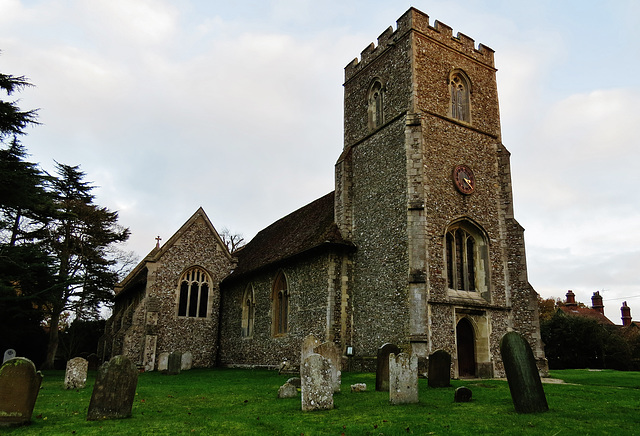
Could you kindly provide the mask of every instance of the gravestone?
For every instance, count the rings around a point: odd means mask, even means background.
[[[7,349],[4,354],[3,359],[3,364],[8,360],[16,357],[16,353],[14,349]]]
[[[191,352],[187,350],[187,352],[182,354],[181,359],[181,370],[190,370],[192,367],[193,357]]]
[[[472,391],[468,388],[463,386],[461,387],[456,388],[454,396],[454,401],[457,402],[470,402],[472,397]]]
[[[278,394],[278,398],[292,398],[297,397],[298,392],[296,387],[293,385],[287,382],[279,388]]]
[[[300,362],[304,362],[306,358],[310,355],[314,353],[314,349],[320,345],[320,341],[312,334],[308,334],[304,339],[301,346],[301,358]]]
[[[514,406],[517,413],[534,413],[543,412],[548,410],[548,406],[538,371],[533,353],[527,341],[519,334],[515,332],[508,332],[502,338],[500,342],[500,350]]]
[[[418,403],[418,359],[416,355],[410,355],[406,353],[395,354],[391,353],[389,357],[389,384],[390,402],[392,405],[414,403]]]
[[[102,365],[98,370],[86,419],[90,421],[125,418],[130,417],[132,413],[132,408],[136,390],[138,378],[138,371],[135,364],[129,359],[121,354],[113,357],[110,361]]]
[[[100,359],[98,355],[94,353],[87,355],[88,366],[88,370],[96,370],[99,368],[100,364]]]
[[[428,386],[433,388],[450,387],[450,379],[451,357],[449,353],[443,350],[437,350],[429,356],[428,367]]]
[[[365,392],[367,387],[365,383],[358,383],[350,386],[351,390],[351,392]]]
[[[328,360],[331,366],[332,385],[333,387],[334,393],[340,392],[341,386],[341,368],[342,354],[340,349],[334,342],[326,342],[317,346],[314,350],[314,352],[321,355]]]
[[[0,426],[17,425],[24,424],[30,422],[33,411],[40,387],[42,379],[41,373],[36,371],[35,365],[28,359],[21,357],[17,357],[11,359],[4,363],[0,369]]]
[[[168,362],[169,354],[168,352],[164,352],[159,355],[158,360],[158,371],[167,371],[168,367]]]
[[[286,383],[288,383],[296,387],[296,388],[300,388],[301,386],[301,379],[298,377],[291,377],[293,378],[289,378]]]
[[[182,354],[175,351],[168,355],[168,364],[166,374],[171,375],[177,375],[180,373],[182,362]]]
[[[377,353],[376,372],[376,391],[389,391],[389,356],[391,353],[398,354],[401,352],[400,348],[394,344],[386,343],[378,349]]]
[[[87,373],[89,362],[81,357],[77,357],[69,360],[67,363],[66,368],[64,385],[65,389],[81,389],[85,388],[87,377]]]
[[[333,409],[333,389],[331,377],[331,366],[327,359],[320,355],[315,353],[309,355],[301,365],[301,402],[303,411],[324,410]]]

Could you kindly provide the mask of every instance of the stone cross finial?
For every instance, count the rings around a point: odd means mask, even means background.
[[[160,248],[160,244],[161,238],[162,237],[158,236],[155,238],[156,242],[156,248]]]

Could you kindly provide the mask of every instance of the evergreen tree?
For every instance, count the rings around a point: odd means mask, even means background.
[[[51,201],[47,189],[47,177],[36,165],[27,161],[27,152],[17,139],[29,124],[36,124],[36,110],[21,111],[16,101],[6,101],[0,98],[0,332],[0,349],[15,348],[20,355],[26,356],[37,362],[44,358],[41,351],[46,341],[41,325],[44,315],[43,309],[49,299],[54,283],[53,263],[41,243],[42,231],[48,222],[51,212]],[[24,77],[17,77],[0,73],[0,91],[9,96],[30,85]]]
[[[39,169],[37,165],[26,161],[27,154],[25,149],[15,137],[6,149],[0,149],[0,236],[3,244],[13,246],[20,243],[31,242],[42,238],[44,229],[51,218],[53,211],[52,197],[47,190],[47,176]]]
[[[46,242],[56,264],[57,272],[56,288],[53,297],[49,303],[50,324],[49,339],[45,368],[52,368],[59,343],[58,328],[61,314],[68,310],[73,311],[80,319],[96,319],[101,303],[110,300],[117,277],[114,267],[115,260],[109,256],[109,248],[114,244],[125,241],[129,236],[129,230],[117,224],[118,214],[107,209],[94,204],[93,186],[84,179],[86,174],[77,167],[57,163],[57,176],[52,182],[56,215],[49,225]]]
[[[16,100],[10,101],[0,100],[0,142],[4,142],[8,138],[12,138],[18,135],[24,134],[24,130],[28,125],[37,124],[37,110],[21,111]],[[4,90],[9,97],[14,93],[27,87],[32,86],[24,76],[14,76],[0,73],[0,89]]]

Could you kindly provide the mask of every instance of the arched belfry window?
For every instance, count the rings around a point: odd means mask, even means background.
[[[272,312],[273,334],[277,336],[285,334],[288,332],[288,324],[289,296],[287,282],[285,275],[280,271],[277,275],[273,283],[272,302]]]
[[[253,336],[254,329],[255,309],[255,302],[254,291],[253,287],[250,283],[245,290],[243,295],[242,306],[242,310],[241,333],[242,337],[248,338]]]
[[[465,220],[454,222],[447,230],[445,239],[447,281],[449,289],[457,291],[478,292],[484,292],[488,290],[488,248],[484,232],[472,223]]]
[[[451,99],[450,106],[450,116],[455,119],[469,123],[471,122],[470,111],[471,113],[470,103],[471,85],[469,80],[465,73],[459,70],[455,70],[450,76],[449,85]]]
[[[383,124],[384,119],[384,89],[380,80],[376,79],[371,86],[368,95],[368,124],[369,130],[375,130]]]
[[[208,314],[208,309],[210,297],[211,285],[211,279],[209,274],[203,269],[199,267],[193,267],[184,272],[179,281],[178,312],[179,317],[207,318]]]

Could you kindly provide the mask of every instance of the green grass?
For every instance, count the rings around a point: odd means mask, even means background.
[[[87,422],[86,416],[95,374],[90,373],[87,389],[67,391],[63,389],[63,371],[47,371],[35,408],[32,423],[28,426],[0,430],[2,434],[23,435],[161,434],[300,435],[395,435],[418,434],[451,435],[505,434],[550,435],[631,435],[640,433],[640,373],[607,371],[593,372],[582,370],[552,371],[552,377],[563,379],[572,384],[544,384],[550,411],[541,414],[519,415],[514,412],[507,383],[499,380],[453,380],[451,388],[431,389],[420,379],[420,404],[390,406],[387,393],[374,392],[375,375],[368,373],[343,373],[343,392],[334,396],[335,409],[330,411],[301,412],[299,399],[276,399],[278,387],[289,377],[264,370],[212,369],[186,371],[177,376],[165,376],[156,372],[140,374],[132,419]],[[469,403],[453,403],[454,388],[464,385],[473,390],[473,401]],[[363,393],[351,393],[348,386],[354,383],[366,383],[369,390]]]

